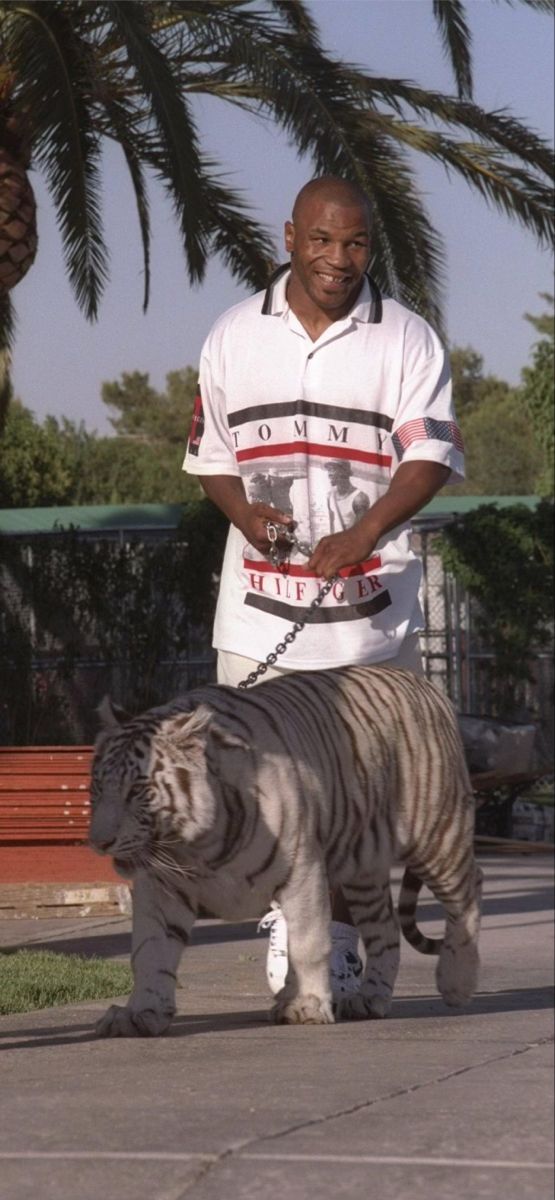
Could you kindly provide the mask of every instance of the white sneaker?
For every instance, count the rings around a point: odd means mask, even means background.
[[[358,933],[354,927],[339,922],[331,921],[332,948],[330,959],[330,971],[332,995],[335,1000],[356,993],[359,988],[363,971],[363,965],[358,953]],[[277,994],[285,984],[288,968],[287,939],[287,925],[281,909],[274,901],[271,910],[259,921],[258,932],[269,930],[269,941],[266,964],[267,979],[272,993]]]
[[[266,962],[266,973],[270,989],[275,996],[285,984],[288,968],[287,939],[287,925],[281,909],[274,901],[271,908],[260,921],[257,927],[257,932],[269,930],[269,941]]]

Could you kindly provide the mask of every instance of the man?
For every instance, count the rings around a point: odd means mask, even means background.
[[[418,597],[421,567],[409,545],[410,518],[447,482],[463,478],[463,443],[452,412],[448,362],[437,336],[422,318],[382,294],[367,273],[371,249],[371,209],[360,187],[335,177],[322,177],[303,186],[285,228],[285,246],[291,261],[275,273],[267,289],[222,314],[209,335],[200,358],[200,391],[184,468],[200,476],[205,493],[231,521],[214,630],[219,682],[235,686],[280,642],[292,623],[305,616],[323,581],[338,577],[328,596],[267,678],[279,671],[317,669],[348,664],[392,663],[423,673],[417,638],[423,623]],[[370,503],[348,527],[329,533],[329,462],[354,464]],[[332,990],[354,990],[360,966],[354,953],[358,939],[341,895],[334,899]],[[269,559],[268,520],[294,531],[299,518],[311,535],[304,566],[296,559],[287,576]],[[293,513],[247,498],[243,481],[255,471],[279,478],[295,476]],[[272,989],[277,991],[286,968],[284,920],[278,910],[268,916],[271,932],[268,972]]]
[[[370,501],[367,494],[354,486],[351,480],[352,470],[350,462],[341,460],[327,462],[323,464],[329,475],[330,489],[327,499],[330,527],[330,533],[349,528],[357,522],[370,506]]]

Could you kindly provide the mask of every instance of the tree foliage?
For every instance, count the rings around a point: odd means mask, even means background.
[[[42,506],[112,504],[169,503],[199,499],[201,492],[197,480],[181,471],[196,387],[197,373],[190,367],[168,373],[165,392],[158,392],[150,384],[148,375],[137,372],[124,373],[120,381],[103,384],[103,398],[115,415],[111,419],[117,435],[113,437],[102,437],[88,431],[83,424],[48,416],[42,424],[18,401],[11,406],[0,448],[0,507],[11,508]]]
[[[16,400],[11,406],[0,449],[0,507],[9,508],[72,504],[75,487],[75,447],[84,434],[67,420],[60,424],[54,417],[48,416],[42,425],[38,424],[32,413]]]
[[[536,490],[542,495],[553,496],[554,488],[554,415],[555,393],[555,357],[554,315],[552,310],[537,317],[526,314],[526,318],[542,336],[533,349],[531,365],[524,368],[522,374],[521,400],[525,413],[531,422],[535,437],[536,459]],[[553,308],[553,296],[543,293],[542,298]]]
[[[537,455],[534,436],[518,391],[495,376],[484,373],[483,357],[470,347],[454,347],[451,352],[454,403],[464,439],[467,475],[464,483],[448,489],[448,494],[485,495],[534,495],[537,470]]]
[[[484,505],[447,527],[440,538],[440,549],[445,567],[457,578],[475,601],[474,616],[477,630],[483,646],[493,651],[494,657],[490,665],[490,689],[494,699],[495,715],[513,716],[519,684],[531,677],[531,657],[534,651],[550,644],[552,637],[553,587],[553,503],[543,499],[534,510],[519,504],[498,509],[495,505]]]
[[[164,393],[157,392],[150,384],[148,374],[135,371],[123,373],[120,381],[107,382],[102,385],[102,399],[105,405],[117,414],[109,419],[118,436],[134,437],[151,444],[161,441],[178,445],[183,448],[189,430],[197,386],[198,372],[189,366],[181,370],[169,372],[166,377],[166,389]]]

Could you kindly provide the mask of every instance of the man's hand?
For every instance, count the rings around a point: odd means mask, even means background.
[[[200,479],[204,492],[211,501],[216,504],[227,517],[242,532],[249,544],[263,554],[267,554],[270,548],[266,525],[268,521],[285,526],[293,532],[296,523],[291,515],[262,502],[249,502],[245,494],[243,483],[240,477],[232,476],[205,476]],[[290,543],[283,537],[277,540],[278,547],[285,547]]]
[[[407,521],[427,503],[447,481],[450,471],[447,466],[429,461],[413,461],[399,466],[386,492],[357,522],[351,529],[325,537],[319,541],[309,561],[309,567],[323,578],[331,579],[341,567],[353,566],[363,562],[370,556],[381,538],[398,525]]]
[[[271,546],[267,530],[267,523],[271,522],[277,525],[285,525],[292,533],[296,524],[292,516],[261,502],[247,503],[240,519],[237,524],[251,546],[263,554],[267,554]],[[286,548],[290,543],[286,537],[279,536],[275,544],[280,548]]]
[[[313,570],[321,577],[329,580],[333,578],[342,567],[349,567],[364,562],[371,554],[374,548],[376,539],[371,536],[364,528],[364,523],[360,522],[347,531],[326,536],[319,541],[308,563],[309,569]]]

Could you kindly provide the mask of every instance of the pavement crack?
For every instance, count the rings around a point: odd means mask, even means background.
[[[554,1037],[546,1037],[499,1055],[492,1056],[470,1065],[461,1067],[434,1078],[386,1093],[320,1116],[290,1124],[272,1133],[259,1134],[227,1148],[218,1155],[214,1156],[202,1163],[198,1172],[175,1200],[182,1200],[191,1195],[194,1189],[227,1160],[238,1160],[246,1150],[251,1150],[268,1142],[275,1141],[305,1129],[315,1127],[340,1118],[352,1115],[388,1101],[416,1093],[429,1087],[439,1085],[478,1069],[519,1056],[539,1047],[552,1044]]]
[[[385,1102],[418,1092],[426,1088],[440,1084],[478,1069],[516,1057],[540,1046],[553,1043],[553,1037],[547,1037],[532,1043],[528,1043],[509,1052],[484,1059],[479,1062],[450,1071],[442,1075],[403,1088],[399,1088],[375,1098],[361,1101],[340,1110],[293,1124],[275,1132],[256,1137],[234,1148],[234,1153],[238,1154],[256,1144],[278,1139],[307,1128],[325,1124],[342,1117],[352,1115],[365,1109],[370,1109]]]
[[[206,1158],[206,1160],[200,1164],[199,1169],[195,1175],[178,1195],[175,1196],[175,1200],[184,1200],[185,1197],[190,1196],[193,1190],[198,1184],[202,1183],[211,1172],[222,1164],[226,1159],[234,1157],[236,1153],[235,1148],[228,1147],[218,1155]]]

